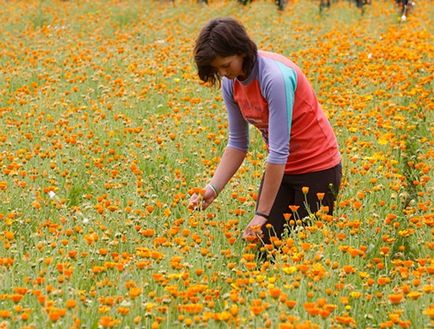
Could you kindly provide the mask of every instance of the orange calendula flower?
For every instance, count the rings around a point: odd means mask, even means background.
[[[431,304],[428,308],[423,311],[423,315],[424,314],[430,317],[432,321],[433,319],[434,321],[434,304]]]
[[[322,201],[325,195],[325,193],[318,193],[316,194],[318,199],[321,201]]]
[[[59,320],[61,318],[66,314],[66,310],[64,309],[52,308],[48,310],[48,315],[51,321],[55,322]]]
[[[124,316],[128,314],[130,310],[130,308],[129,307],[121,306],[119,308],[118,306],[117,312],[122,315]]]
[[[291,309],[294,308],[297,303],[295,300],[287,300],[286,302],[285,300],[285,305],[289,308]]]
[[[253,261],[255,258],[255,254],[251,253],[245,253],[247,254],[243,254],[242,257],[244,260],[249,261]]]
[[[100,318],[99,323],[103,328],[112,328],[116,326],[120,321],[115,319],[110,316],[104,316]]]
[[[244,265],[249,271],[254,270],[257,266],[258,265],[254,262],[246,262]]]
[[[6,310],[0,310],[0,318],[9,318],[13,315],[12,314],[10,311]]]
[[[407,297],[411,299],[416,300],[423,294],[417,291],[412,291],[408,293]]]
[[[386,277],[382,276],[384,277],[380,277],[377,279],[377,283],[381,286],[389,283],[392,280],[388,277]]]
[[[276,299],[280,296],[281,292],[282,291],[278,288],[270,288],[269,291],[270,296],[275,299]]]
[[[130,287],[129,293],[128,293],[131,298],[135,298],[139,296],[142,293],[142,289],[141,288],[133,287],[131,289]]]
[[[401,302],[403,299],[403,294],[392,294],[388,295],[388,297],[389,301],[393,304],[397,304],[401,303]]]
[[[14,293],[15,292],[18,294],[23,295],[27,293],[28,289],[29,288],[21,287],[15,287],[14,289]]]
[[[68,309],[72,309],[72,308],[76,307],[77,303],[75,300],[70,299],[66,301],[65,305]]]
[[[355,325],[356,322],[355,321],[352,317],[348,316],[338,316],[335,318],[337,322],[342,324],[349,325]]]
[[[343,270],[346,274],[355,273],[356,271],[354,267],[350,265],[346,265],[342,267]]]
[[[19,303],[23,297],[23,295],[19,294],[12,294],[11,296],[10,294],[10,299],[15,303]]]

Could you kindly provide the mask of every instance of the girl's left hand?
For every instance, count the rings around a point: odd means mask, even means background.
[[[262,236],[262,227],[267,221],[267,219],[261,216],[255,215],[248,225],[247,226],[243,233],[243,239],[250,241]]]

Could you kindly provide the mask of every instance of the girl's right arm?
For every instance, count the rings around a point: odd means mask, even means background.
[[[223,77],[222,82],[222,93],[228,114],[229,138],[228,144],[222,156],[222,158],[209,184],[207,185],[203,196],[193,195],[190,199],[189,207],[195,208],[199,206],[202,210],[209,206],[242,164],[247,152],[249,142],[248,125],[246,121],[243,117],[238,106],[234,100],[232,94],[233,86],[233,82]],[[199,204],[202,198],[202,205]]]
[[[247,153],[238,149],[234,148],[228,146],[223,153],[222,158],[209,184],[205,188],[205,193],[201,196],[194,194],[191,196],[189,204],[189,208],[199,208],[203,210],[207,208],[215,199],[228,182],[236,172],[241,165]]]

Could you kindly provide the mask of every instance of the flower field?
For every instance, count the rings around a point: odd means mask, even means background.
[[[434,5],[428,0],[420,0],[403,22],[394,1],[373,0],[363,14],[349,1],[336,2],[320,15],[317,2],[308,0],[290,1],[284,11],[279,12],[272,1],[259,0],[243,7],[235,1],[211,0],[208,6],[194,1],[0,1],[0,260],[0,328],[350,328],[432,328],[434,324],[434,259],[433,150]],[[276,261],[256,262],[256,252],[261,246],[241,240],[241,233],[252,217],[266,154],[260,134],[251,128],[251,147],[246,161],[213,205],[203,212],[187,209],[189,195],[200,190],[209,180],[227,141],[226,113],[219,90],[206,87],[197,78],[192,53],[195,39],[203,23],[216,16],[232,16],[243,22],[260,49],[283,53],[297,63],[309,78],[335,130],[343,158],[344,180],[334,216],[320,216],[304,229],[288,215],[289,236],[274,242],[274,248],[264,247]]]

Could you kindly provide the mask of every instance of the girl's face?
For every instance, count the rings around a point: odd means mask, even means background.
[[[218,73],[221,77],[225,77],[229,79],[233,79],[238,78],[239,80],[243,80],[246,78],[242,69],[243,65],[243,59],[244,59],[242,55],[234,55],[225,57],[218,56],[212,61],[211,65]]]

